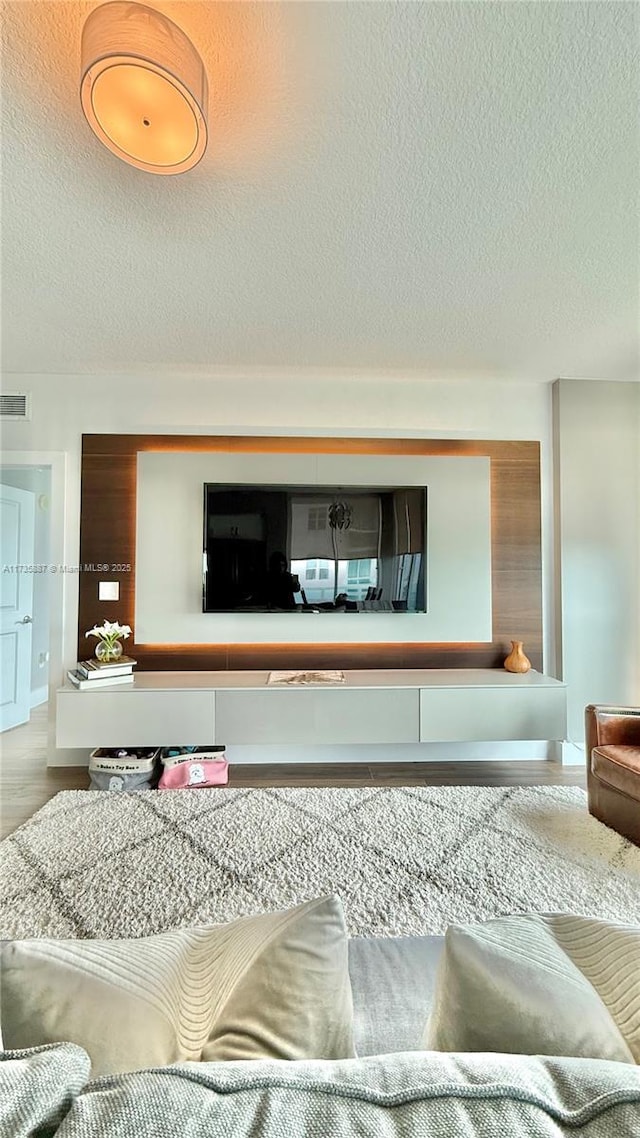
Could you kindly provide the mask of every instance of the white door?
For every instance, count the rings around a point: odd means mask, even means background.
[[[0,732],[27,721],[30,714],[33,577],[34,571],[35,497],[33,493],[0,484]]]

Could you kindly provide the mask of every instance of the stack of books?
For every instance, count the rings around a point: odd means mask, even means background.
[[[67,677],[72,684],[81,690],[94,690],[99,687],[133,682],[133,669],[137,661],[129,657],[123,655],[118,660],[110,662],[102,662],[96,659],[91,659],[78,662],[75,669],[67,671]]]

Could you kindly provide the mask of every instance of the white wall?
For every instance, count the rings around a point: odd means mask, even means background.
[[[369,642],[486,642],[492,639],[490,460],[483,456],[436,456],[213,454],[146,451],[138,458],[135,629],[137,641],[147,644],[268,643]],[[325,614],[320,620],[313,614],[248,613],[202,613],[202,576],[203,484],[208,481],[328,485],[333,481],[345,489],[352,485],[427,486],[427,569],[428,605],[425,613]]]
[[[640,384],[561,380],[554,385],[554,401],[558,603],[563,616],[558,628],[562,676],[568,686],[569,738],[578,745],[584,745],[584,707],[590,703],[640,706]]]
[[[361,435],[540,440],[542,447],[544,556],[548,565],[551,536],[550,398],[548,385],[471,382],[441,382],[396,379],[352,380],[346,375],[320,375],[281,379],[266,376],[248,379],[239,377],[210,379],[178,376],[170,378],[115,376],[25,376],[5,380],[5,389],[32,392],[32,421],[2,423],[3,444],[6,450],[59,450],[67,452],[65,555],[71,570],[78,565],[81,440],[82,433],[222,433]],[[75,654],[77,577],[72,571],[64,581],[68,613],[65,625],[65,662],[72,662]],[[550,594],[545,586],[545,620],[551,621]],[[552,639],[547,628],[545,635],[548,663]]]
[[[65,667],[72,666],[76,657],[81,446],[82,433],[224,433],[354,435],[538,440],[541,444],[542,466],[543,597],[545,670],[554,675],[553,572],[553,527],[551,465],[551,388],[545,384],[468,381],[444,382],[397,378],[367,380],[345,374],[306,373],[294,378],[271,374],[161,377],[127,375],[81,376],[29,375],[4,378],[4,390],[32,393],[31,422],[4,422],[1,429],[6,462],[10,451],[46,450],[67,452],[63,558],[70,571],[63,576],[64,617],[62,642],[51,644],[52,681],[63,680]]]

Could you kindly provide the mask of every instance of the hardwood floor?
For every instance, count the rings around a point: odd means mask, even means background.
[[[350,786],[415,785],[576,785],[585,787],[586,780],[581,767],[563,767],[558,763],[547,761],[480,761],[355,764],[341,767],[334,764],[264,765],[238,765],[230,767],[229,785],[238,786],[270,785],[275,786],[323,786],[327,785]]]
[[[585,785],[585,772],[582,766],[565,767],[553,761],[495,761],[351,764],[347,766],[334,764],[260,765],[231,764],[229,785],[237,787],[258,786],[299,786],[466,785]],[[88,788],[88,773],[86,767],[46,768],[48,708],[46,704],[35,709],[28,724],[0,734],[0,837],[7,836],[58,792],[63,790]]]
[[[48,704],[43,704],[33,710],[29,723],[4,732],[0,736],[0,837],[4,837],[20,825],[60,790],[86,788],[88,784],[87,768],[46,768],[48,717]]]

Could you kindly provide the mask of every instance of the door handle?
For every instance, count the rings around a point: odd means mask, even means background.
[[[20,620],[15,622],[15,624],[19,624],[26,625],[33,623],[32,616],[26,615]]]

